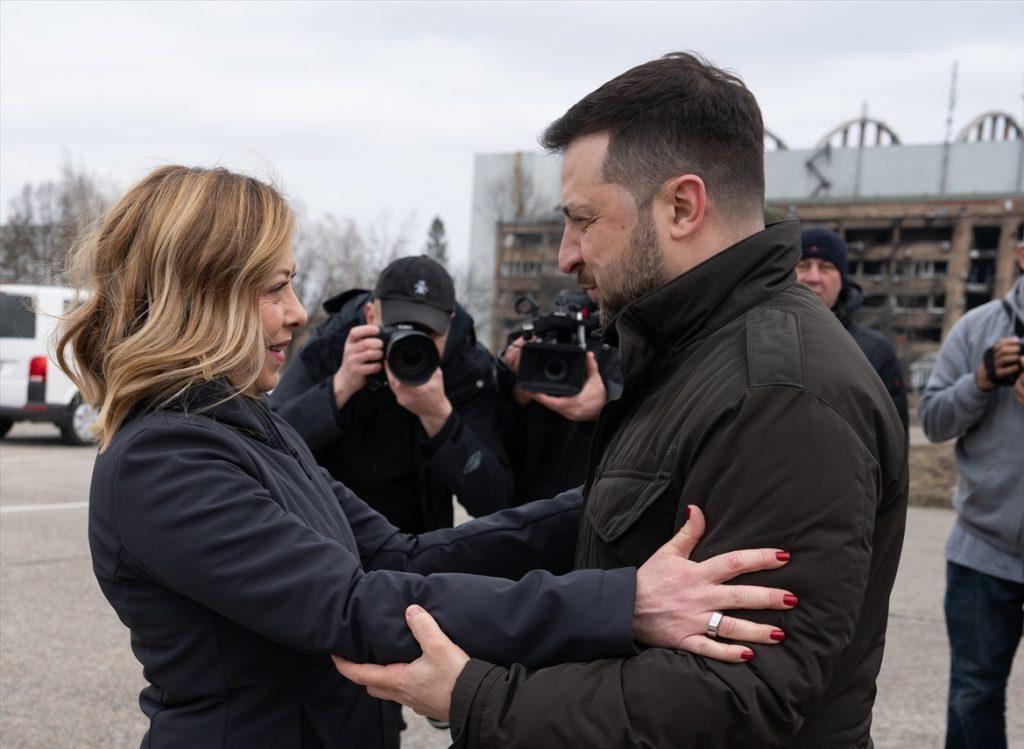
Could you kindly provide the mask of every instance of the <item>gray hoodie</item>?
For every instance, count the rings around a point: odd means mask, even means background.
[[[1014,336],[1014,322],[1000,301],[994,300],[967,313],[956,323],[943,344],[919,406],[919,419],[929,440],[937,442],[957,438],[955,451],[959,478],[954,501],[961,528],[1006,555],[1024,560],[1024,406],[1017,402],[1011,387],[1000,387],[987,394],[976,386],[973,371],[982,362],[984,351],[1000,338]],[[1022,276],[1005,297],[1018,317],[1024,320],[1024,280]]]

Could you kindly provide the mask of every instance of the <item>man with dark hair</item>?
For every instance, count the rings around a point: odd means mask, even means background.
[[[497,387],[492,356],[475,339],[472,319],[456,302],[453,280],[441,265],[424,255],[399,258],[381,272],[373,293],[356,288],[325,302],[328,317],[286,370],[270,399],[271,407],[296,428],[322,465],[405,533],[419,533],[453,526],[453,494],[473,516],[486,515],[512,505],[513,477],[503,450],[497,424]],[[385,365],[380,326],[403,324],[428,334],[439,351],[440,365],[426,382],[414,385],[401,382]]]
[[[772,542],[792,551],[792,561],[781,570],[743,576],[743,582],[784,584],[800,596],[800,605],[786,616],[785,647],[752,649],[740,662],[718,662],[676,650],[647,649],[634,657],[530,670],[472,660],[442,635],[417,625],[425,655],[410,665],[339,664],[346,676],[427,713],[449,714],[458,747],[868,747],[875,682],[882,656],[889,596],[901,550],[907,498],[907,442],[894,404],[857,346],[833,315],[794,277],[801,244],[795,221],[763,227],[763,131],[758,104],[739,79],[689,54],[673,54],[632,69],[586,96],[545,132],[544,145],[563,154],[563,206],[567,222],[558,260],[600,304],[608,338],[618,343],[625,388],[600,414],[591,455],[575,555],[577,569],[641,563],[685,521],[688,501],[704,509],[708,529],[693,553],[702,558],[724,549]],[[723,648],[720,616],[711,615],[699,653],[712,654]],[[763,623],[780,623],[774,611],[751,615]]]
[[[860,286],[849,278],[848,272],[846,243],[840,235],[826,229],[816,227],[803,230],[801,234],[802,256],[796,267],[797,280],[817,295],[834,313],[859,346],[886,387],[899,413],[905,430],[908,426],[908,411],[906,387],[900,363],[890,340],[883,334],[856,321],[856,316],[862,304],[863,296]]]

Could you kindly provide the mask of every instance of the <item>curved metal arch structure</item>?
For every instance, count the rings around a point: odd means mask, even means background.
[[[824,148],[827,144],[834,148],[897,145],[901,142],[894,130],[881,120],[867,117],[857,117],[842,123],[824,135],[818,142],[816,148]]]
[[[788,147],[782,139],[766,128],[764,131],[764,146],[766,151],[773,150],[788,150]]]
[[[956,139],[959,142],[1005,141],[1024,139],[1024,130],[1011,114],[999,111],[989,111],[976,117],[963,127]]]

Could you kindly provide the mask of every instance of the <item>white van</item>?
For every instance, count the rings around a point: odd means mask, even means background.
[[[62,315],[77,295],[72,288],[0,284],[0,437],[5,436],[16,421],[51,422],[58,426],[65,442],[76,445],[93,443],[89,429],[96,417],[95,410],[83,403],[71,380],[57,367],[52,355],[53,335],[57,322],[56,316]]]

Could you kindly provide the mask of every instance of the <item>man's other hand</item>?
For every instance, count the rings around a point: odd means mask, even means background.
[[[469,659],[468,655],[448,638],[428,612],[419,606],[413,605],[406,609],[406,622],[424,654],[412,663],[382,666],[371,664],[356,664],[338,656],[332,656],[337,670],[350,681],[366,687],[371,696],[400,703],[413,709],[416,713],[444,721],[449,721],[451,695],[458,677]]]
[[[385,367],[389,385],[393,392],[399,405],[419,418],[424,429],[429,437],[435,436],[442,428],[452,412],[453,408],[445,393],[442,370],[439,366],[425,384],[414,386],[406,385],[396,378],[386,364]]]
[[[584,422],[596,421],[607,400],[607,392],[599,371],[594,353],[588,351],[586,355],[586,379],[580,392],[573,396],[555,396],[539,393],[531,393],[532,398],[541,405],[571,421]]]
[[[650,646],[684,650],[718,660],[736,662],[751,660],[755,653],[746,646],[728,644],[706,636],[709,620],[714,612],[732,609],[792,609],[797,603],[797,597],[789,591],[755,586],[721,584],[742,574],[782,567],[789,561],[789,553],[779,549],[735,550],[698,563],[688,560],[705,530],[705,519],[699,507],[689,505],[688,520],[674,537],[657,551],[638,571],[634,621],[634,638]],[[767,645],[777,644],[786,638],[784,632],[774,627],[727,616],[721,619],[717,632],[720,638]]]
[[[1021,348],[1019,339],[1012,337],[1000,338],[993,347],[993,362],[997,381],[1018,374],[1021,370]],[[996,389],[997,385],[990,377],[984,362],[978,365],[975,371],[975,381],[979,389],[985,392],[990,392]]]
[[[333,388],[337,407],[341,409],[353,395],[364,387],[368,377],[381,371],[383,355],[383,342],[379,336],[379,327],[375,325],[361,325],[351,328],[347,337],[341,363],[333,378]]]

